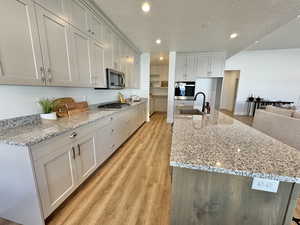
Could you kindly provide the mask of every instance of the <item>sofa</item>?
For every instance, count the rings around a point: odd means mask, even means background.
[[[267,106],[266,110],[257,110],[254,119],[253,123],[253,127],[269,135],[270,136],[275,138],[288,145],[300,150],[300,112],[298,111],[280,108],[272,106]]]

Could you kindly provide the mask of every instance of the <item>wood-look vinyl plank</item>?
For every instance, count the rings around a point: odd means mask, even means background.
[[[150,122],[143,125],[124,145],[120,147],[112,157],[102,166],[52,215],[47,220],[47,225],[134,225],[168,225],[170,222],[170,199],[171,181],[170,177],[169,162],[171,139],[171,126],[166,123],[166,114],[158,113],[152,116]]]

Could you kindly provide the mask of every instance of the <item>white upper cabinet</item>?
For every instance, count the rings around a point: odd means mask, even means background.
[[[95,41],[91,41],[90,49],[91,51],[91,59],[92,77],[91,75],[92,82],[94,87],[101,88],[105,88],[107,87],[106,78],[104,70],[104,48],[102,45]]]
[[[186,81],[187,79],[187,59],[186,55],[181,54],[177,54],[176,56],[176,60],[175,75],[175,80],[178,81]]]
[[[73,79],[73,84],[77,86],[84,87],[91,87],[92,85],[91,78],[92,74],[91,70],[90,49],[90,42],[89,38],[86,34],[75,28],[71,28],[71,39],[73,52],[72,56],[74,68],[74,72],[72,77]]]
[[[204,54],[202,55],[196,55],[195,58],[195,70],[194,77],[206,77],[208,75],[209,69],[209,55]]]
[[[209,76],[218,77],[222,77],[224,76],[225,60],[225,54],[223,53],[215,53],[211,55],[210,60],[210,71]]]
[[[92,38],[99,42],[102,42],[103,44],[103,22],[97,17],[94,14],[90,13],[89,16],[89,30],[88,30]]]
[[[183,54],[179,53],[176,57],[176,81],[193,81],[198,78],[205,77],[223,77],[223,74],[225,62],[225,54],[221,52],[219,53],[197,53]]]
[[[108,26],[105,26],[103,30],[104,40],[104,70],[106,70],[108,68],[114,68],[113,65],[113,47],[112,32]]]
[[[30,0],[1,0],[0,13],[0,27],[1,31],[0,40],[0,84],[9,84],[32,85],[44,85],[43,74],[42,68],[43,70],[41,51],[39,45],[39,40],[33,5]]]
[[[102,17],[101,13],[86,0],[2,0],[0,4],[0,27],[1,31],[0,40],[0,84],[47,86],[95,87],[106,88],[106,68],[110,68],[124,72],[127,78],[126,86],[132,88],[137,87],[140,79],[136,67],[139,67],[139,60],[136,62],[135,51],[121,35]]]
[[[127,65],[126,60],[126,46],[125,42],[121,40],[119,43],[120,45],[119,44],[120,48],[120,71],[126,74],[126,63]]]
[[[113,69],[118,70],[122,69],[121,68],[120,55],[120,40],[116,34],[113,34],[112,37],[113,54]]]
[[[66,21],[69,21],[68,8],[70,7],[69,4],[70,3],[69,0],[33,0],[42,6],[49,10],[53,13]]]
[[[89,18],[90,12],[88,8],[84,5],[82,1],[78,0],[66,0],[64,1],[69,1],[68,14],[70,19],[69,20],[72,25],[76,27],[83,32],[89,34],[91,33],[91,30],[89,26]]]
[[[70,28],[68,24],[63,20],[46,10],[38,6],[37,5],[36,9],[40,34],[40,38],[43,56],[46,76],[46,84],[49,86],[72,86],[72,76],[71,69],[73,69],[73,65],[71,63],[71,57],[70,32]]]
[[[137,53],[135,53],[134,56],[134,79],[135,77],[134,82],[134,88],[139,88],[140,86],[140,55]]]

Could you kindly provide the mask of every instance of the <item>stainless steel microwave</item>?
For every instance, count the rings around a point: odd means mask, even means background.
[[[110,89],[121,89],[125,88],[125,74],[122,72],[118,71],[108,68],[106,69],[107,81],[107,88]]]

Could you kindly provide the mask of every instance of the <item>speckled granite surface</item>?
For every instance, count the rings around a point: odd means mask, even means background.
[[[265,178],[287,182],[293,182],[300,183],[300,151],[286,145],[253,128],[246,125],[220,112],[216,112],[212,115],[203,117],[201,116],[175,116],[170,163],[171,166],[214,172],[253,177]]]
[[[100,110],[93,106],[90,111],[82,113],[75,115],[70,118],[62,118],[55,121],[51,121],[36,119],[36,121],[32,121],[29,123],[19,123],[19,126],[13,126],[13,128],[9,128],[0,130],[0,143],[5,144],[21,146],[31,146],[42,142],[48,139],[62,134],[68,132],[85,125],[89,124],[118,112],[125,110],[142,103],[146,101],[144,98],[141,102],[136,102],[131,105],[133,106],[121,108],[123,109]],[[27,119],[22,118],[23,121]]]

